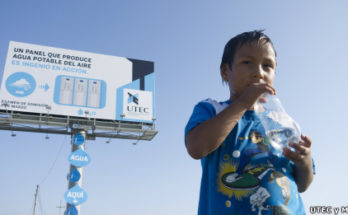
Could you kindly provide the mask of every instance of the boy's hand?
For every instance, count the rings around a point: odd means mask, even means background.
[[[307,136],[303,135],[301,135],[301,140],[298,144],[294,143],[290,143],[289,146],[295,149],[295,151],[293,151],[288,148],[284,148],[283,151],[283,155],[290,160],[293,161],[296,167],[295,179],[298,186],[299,193],[300,192],[304,192],[310,184],[313,179],[313,167],[311,153],[311,146],[312,142],[311,141]]]
[[[263,93],[269,93],[273,95],[277,94],[276,93],[275,89],[270,84],[262,83],[253,83],[252,85],[251,83],[237,100],[242,106],[246,108],[250,108],[257,100]]]
[[[284,148],[283,151],[283,155],[290,160],[294,162],[296,166],[306,166],[310,164],[311,165],[312,164],[311,151],[311,141],[307,136],[303,135],[301,135],[301,139],[299,143],[298,144],[294,143],[290,143],[289,146],[295,149],[295,151],[293,151],[288,148]]]

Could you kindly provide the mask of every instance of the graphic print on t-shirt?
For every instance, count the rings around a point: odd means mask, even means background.
[[[273,169],[273,165],[270,163],[257,165],[257,166],[250,165],[250,161],[252,157],[258,154],[263,153],[269,153],[270,151],[267,142],[260,132],[252,129],[246,137],[239,137],[239,140],[246,141],[251,141],[248,143],[255,147],[248,147],[241,152],[240,150],[234,150],[232,154],[232,159],[226,159],[230,156],[224,156],[224,160],[227,161],[220,164],[219,181],[219,191],[224,194],[230,197],[230,199],[233,195],[236,199],[240,200],[244,197],[246,197],[253,193],[255,189],[259,187],[261,180],[269,171]]]

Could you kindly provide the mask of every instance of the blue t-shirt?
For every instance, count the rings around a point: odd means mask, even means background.
[[[276,150],[271,146],[258,117],[256,115],[254,111],[247,110],[221,145],[213,152],[201,159],[202,169],[202,175],[198,215],[239,215],[254,214],[258,215],[271,214],[294,214],[298,215],[305,214],[305,210],[294,179],[294,164],[283,156],[281,152]],[[213,117],[229,105],[230,101],[222,102],[218,102],[208,99],[197,104],[194,109],[193,113],[185,129],[185,134],[199,124]]]

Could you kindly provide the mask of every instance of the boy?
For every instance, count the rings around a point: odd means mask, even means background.
[[[192,115],[185,129],[185,143],[189,154],[195,159],[201,159],[202,167],[202,175],[198,215],[265,214],[290,214],[294,215],[305,214],[304,207],[299,192],[304,192],[310,184],[313,178],[313,167],[311,155],[311,140],[302,134],[300,144],[288,144],[294,149],[284,148],[282,153],[277,153],[269,143],[262,126],[253,109],[253,105],[260,96],[265,93],[276,94],[273,84],[276,65],[276,53],[270,38],[261,31],[253,31],[240,34],[230,40],[225,47],[220,68],[221,78],[228,84],[230,91],[230,99],[224,102],[217,102],[211,99],[204,100],[196,105]]]

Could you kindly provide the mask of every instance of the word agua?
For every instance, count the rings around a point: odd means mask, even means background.
[[[88,162],[89,161],[87,156],[75,155],[73,155],[69,158],[73,161],[77,161]]]

